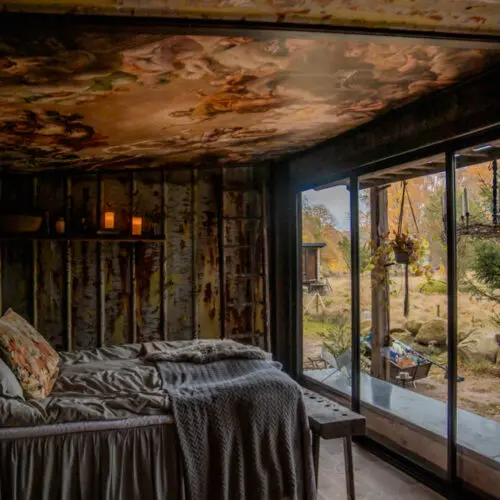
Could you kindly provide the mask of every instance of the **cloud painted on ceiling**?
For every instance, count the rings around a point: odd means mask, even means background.
[[[447,48],[443,47],[295,39],[259,41],[249,38],[233,38],[213,36],[161,35],[122,31],[93,31],[87,29],[46,33],[41,28],[19,37],[15,30],[0,35],[0,163],[9,168],[40,170],[68,167],[87,169],[214,163],[222,164],[268,160],[309,147],[372,119],[381,113],[410,102],[425,94],[451,85],[472,74],[480,72],[500,60],[500,51]]]

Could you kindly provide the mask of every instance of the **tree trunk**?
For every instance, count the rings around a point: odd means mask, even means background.
[[[386,268],[376,267],[372,272],[372,352],[371,375],[380,379],[388,379],[389,364],[387,359],[382,356],[383,348],[387,346],[388,342],[389,328],[389,291]],[[388,232],[388,201],[387,190],[383,188],[371,188],[370,193],[371,215],[371,239],[374,243],[372,247],[372,251],[374,254]],[[385,276],[384,280],[376,279],[375,276],[379,276],[382,272]]]

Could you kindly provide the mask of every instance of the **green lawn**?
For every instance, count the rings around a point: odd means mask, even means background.
[[[319,333],[323,333],[327,331],[328,323],[326,323],[310,320],[305,316],[303,323],[303,337],[312,340],[321,340]]]

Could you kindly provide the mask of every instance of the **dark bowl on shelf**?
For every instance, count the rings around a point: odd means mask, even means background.
[[[43,219],[41,216],[33,215],[9,214],[0,214],[0,232],[5,233],[33,233],[39,230]]]

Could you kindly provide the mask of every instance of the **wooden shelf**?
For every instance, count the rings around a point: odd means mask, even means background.
[[[132,236],[124,234],[112,234],[108,235],[92,234],[85,235],[71,234],[63,234],[59,235],[53,234],[49,235],[26,233],[21,234],[0,235],[0,241],[33,241],[37,240],[60,241],[85,241],[108,242],[161,242],[166,240],[165,235],[153,236],[148,236],[144,235],[138,236]]]

